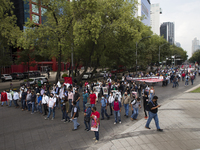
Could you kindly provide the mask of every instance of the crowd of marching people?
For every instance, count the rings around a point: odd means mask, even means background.
[[[153,86],[149,86],[146,82],[136,82],[133,80],[126,80],[127,77],[136,77],[163,76],[163,86],[166,86],[172,83],[175,89],[180,81],[184,81],[187,86],[190,79],[193,86],[193,81],[197,73],[197,70],[189,73],[185,70],[169,68],[171,69],[158,69],[155,73],[149,72],[145,74],[141,71],[136,75],[126,74],[128,75],[123,74],[121,81],[115,77],[113,81],[110,76],[104,75],[104,79],[89,83],[88,81],[77,83],[73,85],[68,84],[60,84],[60,82],[51,86],[47,83],[37,84],[32,87],[28,87],[24,85],[20,87],[19,91],[10,89],[9,91],[2,91],[1,96],[2,108],[5,102],[8,107],[12,107],[12,101],[16,108],[21,108],[22,111],[27,111],[33,114],[37,112],[44,116],[44,120],[54,120],[56,115],[55,116],[56,109],[61,109],[62,113],[61,119],[64,123],[69,122],[73,122],[74,126],[72,130],[75,131],[79,128],[80,124],[78,121],[80,111],[84,113],[84,122],[86,131],[95,131],[95,137],[94,139],[97,143],[99,139],[99,132],[100,120],[109,119],[114,115],[114,124],[121,123],[121,113],[123,106],[125,110],[124,116],[132,120],[136,120],[139,113],[139,108],[143,107],[145,115],[144,114],[145,119],[148,119],[145,128],[150,129],[149,125],[152,119],[154,119],[158,131],[164,131],[159,126],[157,112],[160,105],[157,104],[158,97],[155,94],[155,90]],[[98,112],[96,105],[100,105],[100,109]],[[133,112],[130,115],[129,109]],[[83,104],[80,108],[80,102]]]

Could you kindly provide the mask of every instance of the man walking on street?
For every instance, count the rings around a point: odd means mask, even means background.
[[[79,111],[80,111],[79,103],[80,101],[80,94],[79,94],[77,89],[75,90],[74,101],[76,101],[76,105]]]
[[[121,103],[122,102],[118,101],[118,97],[116,97],[114,102],[112,102],[112,108],[114,112],[115,121],[114,124],[116,124],[119,119],[119,121],[120,125],[121,123],[121,107],[122,109]]]
[[[128,119],[129,108],[129,105],[131,101],[131,99],[129,95],[128,96],[127,92],[125,92],[123,97],[122,98],[122,105],[124,105],[125,110],[125,114],[124,117],[125,115]]]
[[[89,93],[86,93],[85,89],[84,92],[82,96],[83,96],[83,112],[85,112],[85,108],[86,110],[85,105],[87,103],[89,95],[87,94]]]
[[[72,129],[72,131],[76,131],[78,129],[76,128],[80,126],[80,125],[77,121],[77,120],[79,116],[79,114],[78,109],[76,105],[76,101],[73,101],[73,108],[72,106],[71,117],[73,118],[71,118],[74,124],[74,129]]]
[[[158,108],[162,105],[158,105],[157,103],[158,97],[156,96],[154,96],[152,101],[149,102],[149,106],[150,110],[149,113],[149,117],[145,126],[145,128],[150,129],[149,125],[152,119],[154,119],[156,125],[157,131],[161,131],[162,133],[163,129],[160,129],[158,117],[157,112],[158,112]]]
[[[104,95],[103,97],[102,95],[100,109],[101,109],[101,113],[102,117],[101,120],[104,120],[104,112],[106,116],[109,121],[110,118],[107,113],[107,100]]]
[[[94,121],[94,118],[97,118],[97,125],[98,131],[94,131],[95,135],[95,137],[93,138],[97,144],[98,140],[99,142],[99,129],[100,125],[100,121],[99,117],[100,119],[100,114],[96,109],[96,107],[92,107],[92,112],[90,118],[92,118]]]

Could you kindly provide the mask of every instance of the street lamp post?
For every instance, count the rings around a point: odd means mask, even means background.
[[[137,47],[140,41],[147,38],[150,38],[152,36],[149,36],[145,37],[139,40],[139,42],[136,42],[136,75],[137,73]]]
[[[160,62],[160,48],[165,45],[169,43],[166,43],[159,46],[159,64]]]

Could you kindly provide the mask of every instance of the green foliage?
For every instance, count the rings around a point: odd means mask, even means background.
[[[65,73],[62,75],[62,78],[67,77],[69,76]]]
[[[195,61],[200,62],[200,50],[197,50],[192,56],[189,60],[190,62],[194,63],[197,62]]]

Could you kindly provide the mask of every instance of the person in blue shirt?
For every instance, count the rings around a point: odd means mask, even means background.
[[[40,93],[37,93],[37,104],[38,102],[37,106],[38,110],[41,114],[43,113],[42,110],[42,95],[41,97]]]
[[[85,114],[85,108],[86,110],[85,106],[88,100],[89,95],[87,94],[89,93],[86,93],[85,89],[84,92],[82,96],[83,96],[83,110]]]
[[[102,117],[101,120],[104,120],[104,113],[109,121],[110,117],[109,116],[107,113],[107,102],[106,95],[104,96],[102,96],[101,101],[100,110],[101,108],[101,113]]]
[[[90,122],[91,108],[91,104],[89,103],[87,103],[85,104],[86,110],[84,114],[84,123],[86,128],[84,129],[87,131],[91,130],[90,129]]]

